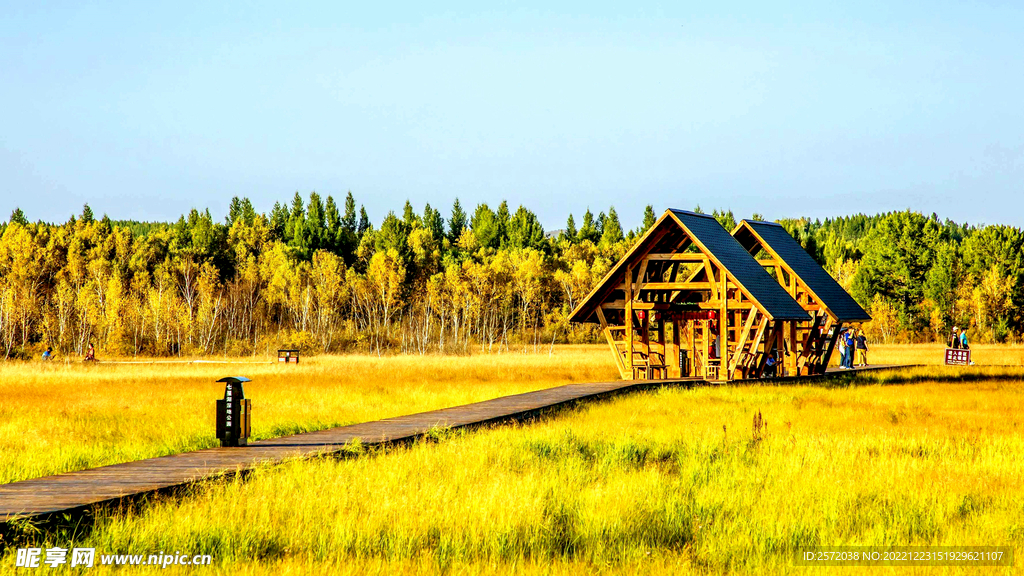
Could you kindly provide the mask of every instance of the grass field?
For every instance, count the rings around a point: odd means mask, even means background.
[[[281,574],[332,573],[642,573],[788,573],[815,570],[791,565],[798,546],[857,544],[1011,545],[1024,562],[1024,438],[1024,348],[978,347],[977,362],[1010,367],[934,368],[861,375],[840,386],[740,386],[661,390],[583,406],[528,425],[439,434],[436,439],[347,458],[297,462],[260,470],[247,479],[202,484],[182,498],[162,497],[135,512],[104,511],[90,533],[38,535],[39,544],[96,546],[98,551],[144,554],[169,551],[212,554],[215,566],[176,571]],[[11,364],[0,369],[4,481],[38,475],[57,458],[64,467],[95,466],[114,451],[116,461],[212,444],[212,407],[225,367],[205,365],[168,368],[143,366],[43,367]],[[554,357],[513,355],[460,358],[324,358],[296,367],[262,366],[247,371],[255,381],[248,395],[258,399],[255,432],[263,436],[433,408],[575,381],[615,378],[605,347],[557,348]],[[941,347],[909,346],[873,350],[873,363],[937,363]],[[760,413],[767,425],[755,430],[754,415]],[[71,395],[53,383],[73,382]],[[9,550],[0,567],[15,565]],[[205,414],[190,414],[208,403]],[[959,573],[953,568],[926,572]]]
[[[23,362],[0,363],[0,483],[215,446],[214,431],[215,400],[223,396],[223,385],[215,381],[221,377],[241,374],[254,380],[244,390],[254,403],[253,438],[262,439],[446,407],[575,382],[616,380],[617,372],[598,347],[559,347],[557,356],[512,354],[462,357],[415,357],[337,356],[308,358],[297,364],[119,364],[108,362],[96,364]]]

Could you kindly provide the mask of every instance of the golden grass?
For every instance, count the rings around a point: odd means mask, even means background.
[[[253,399],[253,438],[261,439],[452,406],[580,381],[605,381],[618,379],[614,366],[596,347],[568,346],[556,348],[555,355],[511,354],[458,357],[420,356],[377,357],[356,355],[312,357],[296,364],[100,364],[23,362],[0,363],[0,483],[215,446],[214,401],[223,396],[223,385],[215,382],[221,377],[242,374],[254,380],[246,386],[246,395]]]
[[[1024,372],[1016,370],[1016,378],[970,382],[835,387],[753,385],[662,390],[586,405],[538,423],[443,435],[440,442],[425,441],[342,460],[325,459],[262,469],[249,478],[201,485],[183,499],[160,498],[138,513],[101,513],[96,529],[76,541],[103,551],[143,554],[169,550],[213,554],[217,571],[247,574],[332,573],[666,573],[790,573],[808,570],[791,565],[796,548],[811,545],[1011,545],[1024,554],[1024,481],[1019,462],[1024,450]],[[768,425],[757,435],[752,428],[753,414],[761,413]],[[950,568],[927,573],[963,573],[967,570]],[[67,535],[53,543],[68,546]]]
[[[662,390],[586,405],[531,424],[440,434],[440,440],[364,453],[355,458],[295,462],[259,470],[247,479],[200,484],[183,498],[160,497],[138,512],[104,511],[91,533],[40,535],[38,545],[93,545],[101,552],[148,554],[164,551],[213,554],[215,567],[159,570],[163,573],[301,574],[426,573],[468,574],[689,573],[802,573],[809,569],[792,566],[793,551],[805,545],[1010,545],[1024,559],[1024,477],[1019,470],[1024,448],[1024,369],[1008,367],[935,368],[869,373],[819,386],[746,385]],[[306,427],[330,424],[324,414],[343,413],[354,421],[438,407],[577,380],[609,380],[615,375],[604,347],[557,348],[555,357],[514,355],[461,358],[326,358],[296,367],[265,366],[252,370],[258,434],[274,431],[261,417]],[[222,367],[190,366],[173,368],[192,400],[176,404],[175,430],[212,438],[212,402],[221,391],[212,381],[225,373]],[[102,367],[54,368],[54,375],[94,384],[93,394],[73,395],[75,407],[97,402],[81,421],[87,428],[120,400],[103,399],[124,386]],[[914,362],[907,358],[941,359],[941,347],[878,347],[872,362]],[[37,391],[50,380],[37,368],[13,366],[0,376],[0,387],[21,381],[23,406],[29,400],[33,373]],[[183,392],[161,388],[156,369],[131,367],[132,385],[165,400]],[[117,428],[130,434],[134,425],[154,432],[161,425],[144,419],[161,411],[151,406]],[[1019,360],[1020,349],[980,349],[1006,365]],[[768,426],[755,436],[753,414],[762,414]],[[0,567],[14,566],[13,549],[0,558]],[[22,424],[43,426],[45,410]],[[965,573],[969,570],[928,568],[927,573]],[[4,430],[0,443],[9,444],[13,431]],[[50,404],[61,395],[46,391]]]
[[[945,346],[941,344],[890,344],[886,345],[872,345],[868,353],[868,359],[871,364],[925,365],[941,365],[944,361],[944,352]],[[1024,345],[972,344],[972,358],[978,366],[1024,366]],[[833,357],[833,365],[837,364],[838,358],[838,352]]]

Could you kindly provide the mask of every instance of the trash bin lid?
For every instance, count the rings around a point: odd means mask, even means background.
[[[232,377],[227,377],[217,380],[217,382],[232,382],[236,383],[241,382],[250,382],[251,380],[243,376],[230,376]]]

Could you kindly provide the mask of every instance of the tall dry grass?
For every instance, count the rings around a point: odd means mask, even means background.
[[[0,483],[215,446],[214,419],[215,400],[223,396],[223,385],[215,382],[221,377],[241,374],[254,380],[245,386],[246,395],[253,399],[253,437],[261,439],[446,407],[581,381],[606,381],[618,378],[613,364],[593,346],[557,346],[553,354],[512,354],[465,356],[324,356],[305,359],[299,364],[153,364],[0,362]]]
[[[245,389],[254,402],[253,438],[261,439],[468,403],[505,395],[581,381],[609,381],[618,377],[606,346],[555,346],[553,354],[503,354],[460,357],[428,356],[380,357],[359,355],[311,357],[294,366],[271,363],[237,364],[155,364],[0,362],[0,483],[215,446],[213,431],[214,400],[222,395],[222,387],[214,381],[224,376],[240,374],[254,379]],[[895,345],[874,347],[869,360],[881,364],[939,364],[942,360],[942,345]],[[1024,346],[975,346],[975,357],[979,364],[1024,365]],[[965,369],[947,367],[944,378],[956,379]],[[908,373],[901,377],[916,379],[920,374]]]
[[[248,479],[200,485],[184,498],[160,498],[137,513],[112,511],[101,514],[91,534],[40,537],[40,544],[96,546],[99,551],[145,554],[176,550],[214,555],[214,571],[246,574],[479,573],[711,573],[778,574],[808,571],[791,565],[794,551],[807,545],[1012,545],[1019,561],[1024,550],[1024,478],[1019,470],[1024,447],[1024,371],[1007,369],[976,380],[928,381],[929,372],[942,379],[946,369],[930,368],[919,370],[917,382],[892,383],[885,373],[859,376],[837,387],[752,385],[659,390],[584,406],[532,424],[435,435],[439,438],[341,460],[326,459],[261,469]],[[928,569],[927,573],[974,573],[963,568]],[[9,552],[0,565],[14,565]],[[1014,568],[989,571],[1008,575]]]
[[[923,365],[943,365],[945,345],[941,344],[929,343],[931,344],[887,344],[869,345],[868,359],[871,364]],[[979,366],[1024,366],[1024,345],[976,344],[971,344],[972,360]],[[838,352],[833,357],[833,365],[838,364]]]

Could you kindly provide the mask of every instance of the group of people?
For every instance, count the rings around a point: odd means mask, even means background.
[[[95,355],[95,351],[94,346],[90,343],[87,349],[84,360],[86,362],[96,362],[97,360]],[[47,349],[43,352],[41,357],[43,361],[51,361],[54,357],[54,353],[52,347],[47,347]]]
[[[866,338],[862,329],[855,330],[851,328],[847,328],[842,330],[839,335],[837,344],[839,348],[840,358],[840,368],[845,369],[852,369],[857,366],[867,366],[867,354],[868,348]]]
[[[968,341],[967,330],[965,329],[961,331],[958,326],[954,326],[949,341],[949,348],[958,349],[970,349]]]

